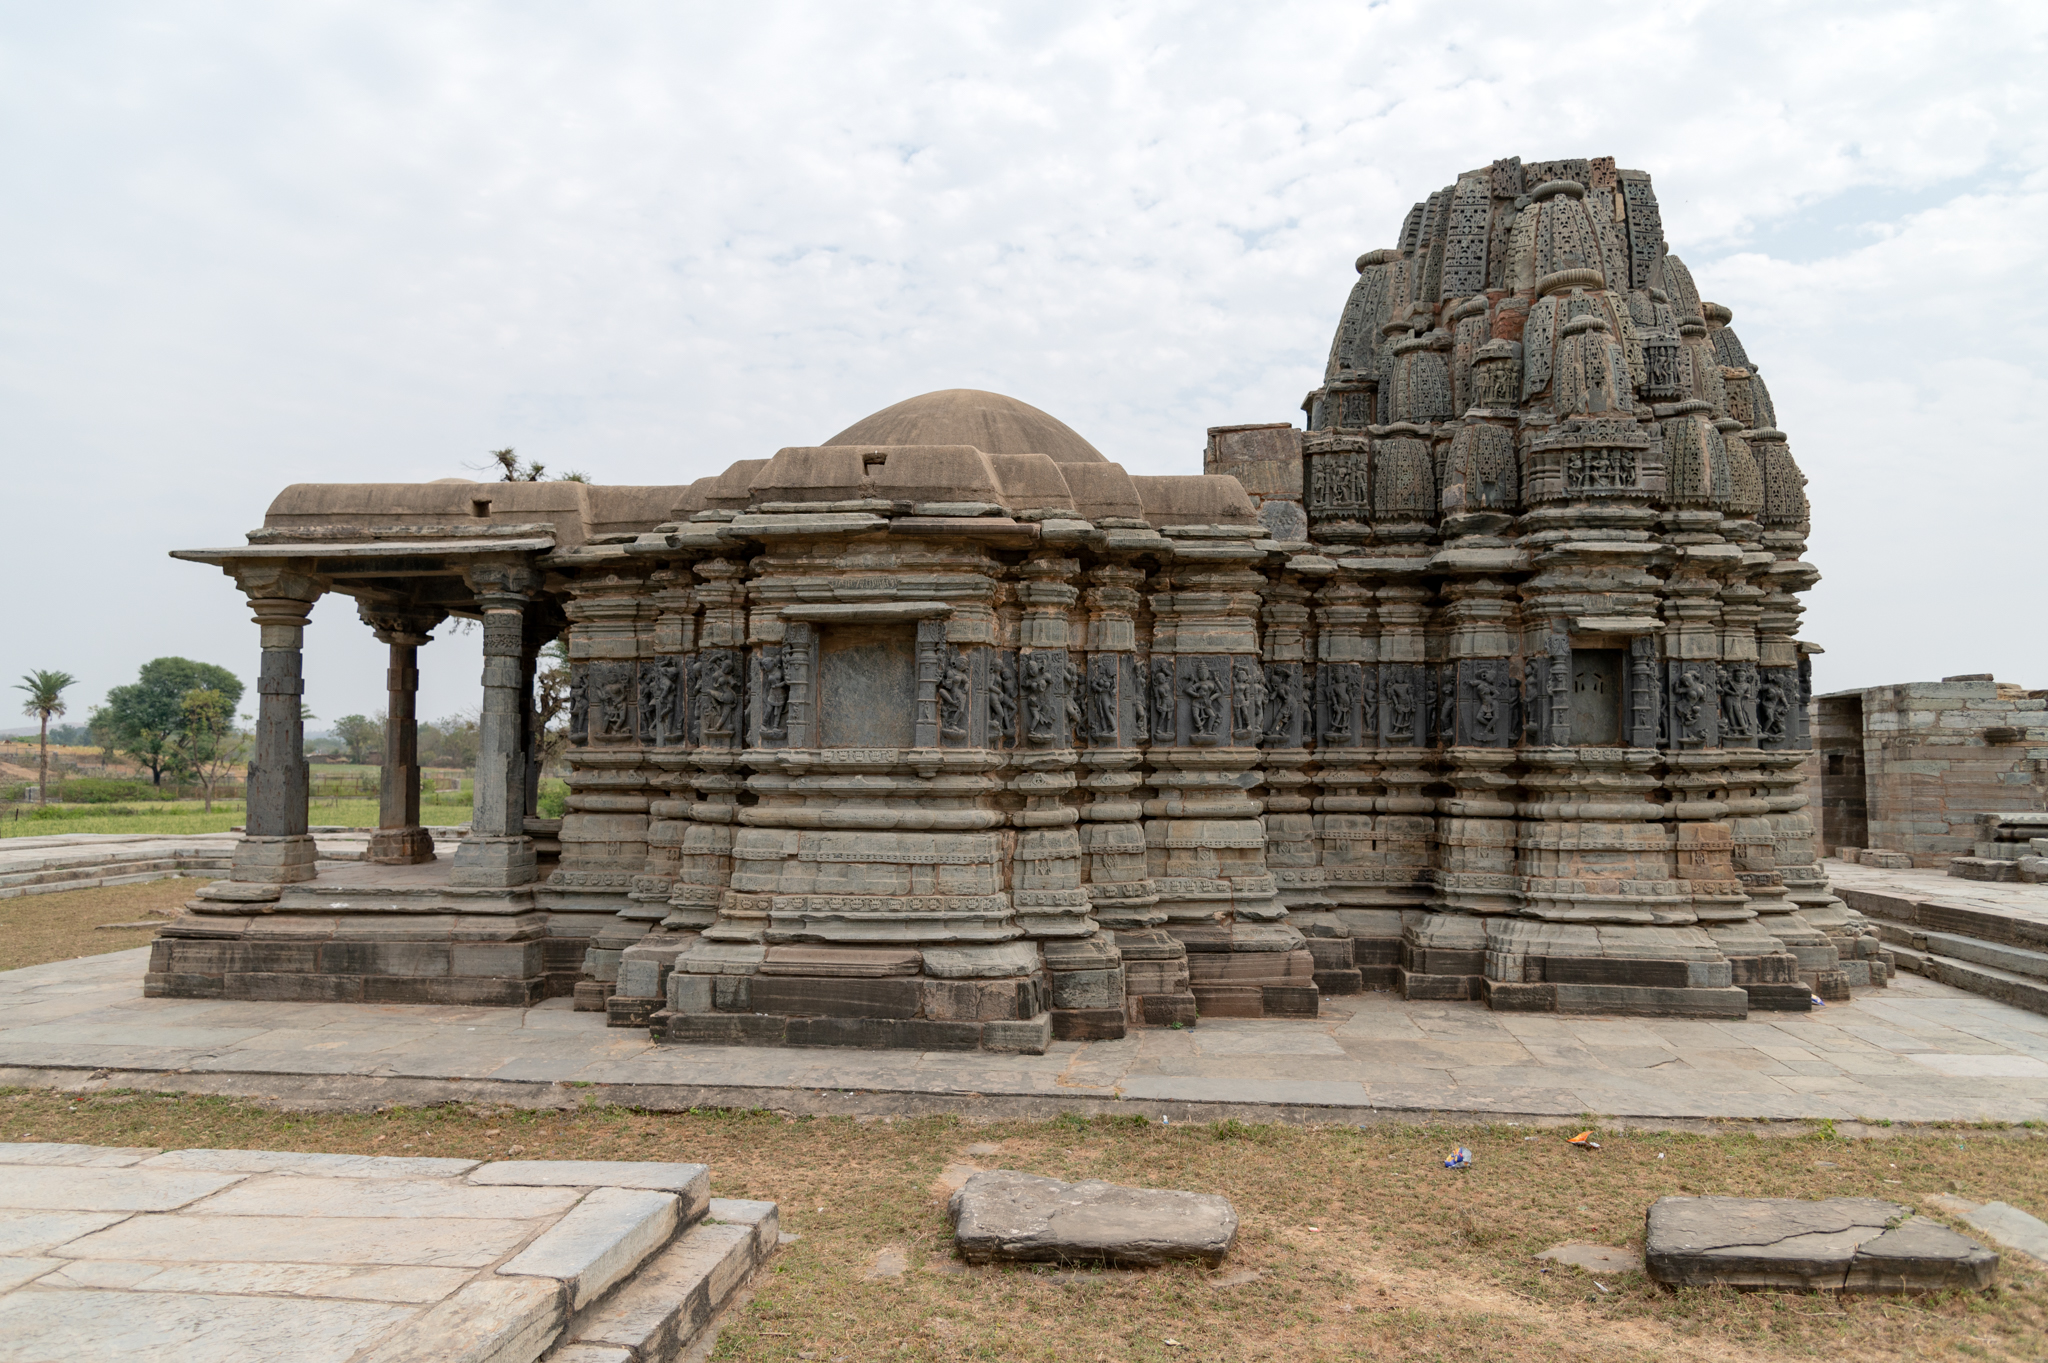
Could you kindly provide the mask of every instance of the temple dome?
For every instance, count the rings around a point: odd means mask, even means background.
[[[1066,424],[1027,403],[997,393],[967,389],[949,389],[913,397],[869,415],[824,442],[828,446],[863,445],[886,446],[972,446],[990,454],[1045,454],[1055,462],[1068,464],[1108,462],[1099,451]]]

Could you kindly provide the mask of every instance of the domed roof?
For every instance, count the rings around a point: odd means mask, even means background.
[[[973,446],[989,454],[1043,453],[1058,463],[1107,463],[1104,456],[1070,427],[1038,408],[1000,394],[968,388],[935,391],[894,404],[859,421],[823,443],[828,446],[863,445],[888,446]]]

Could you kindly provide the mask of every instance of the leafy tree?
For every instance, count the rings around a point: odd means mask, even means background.
[[[163,772],[173,764],[175,742],[182,721],[184,696],[195,690],[211,690],[221,694],[231,715],[243,692],[241,681],[225,668],[176,657],[155,658],[140,669],[137,682],[110,690],[104,712],[118,748],[151,771],[152,783],[160,786]]]
[[[565,634],[546,646],[539,659],[534,699],[536,724],[539,732],[539,756],[543,771],[560,759],[568,744],[566,727],[571,675],[567,639]]]
[[[53,725],[49,731],[50,742],[60,746],[89,746],[93,742],[89,726],[77,724]]]
[[[385,724],[381,718],[374,719],[358,714],[343,716],[333,724],[329,734],[345,748],[351,763],[362,764],[374,760],[373,755],[381,752],[384,740]]]
[[[179,723],[172,742],[169,765],[182,774],[188,775],[201,786],[205,810],[211,812],[214,789],[222,779],[247,756],[248,738],[236,728],[233,704],[218,689],[198,688],[181,697]]]
[[[48,801],[48,754],[49,722],[52,717],[65,715],[67,708],[61,694],[76,682],[76,677],[60,670],[37,670],[24,675],[15,688],[27,693],[28,699],[23,706],[23,713],[40,719],[40,745],[38,805],[46,805]]]
[[[474,717],[458,715],[420,724],[418,728],[418,745],[422,765],[472,768],[476,762],[480,746],[478,723]]]
[[[111,764],[119,744],[118,732],[108,709],[103,705],[93,707],[88,714],[86,727],[90,736],[90,742],[101,749],[102,765]]]

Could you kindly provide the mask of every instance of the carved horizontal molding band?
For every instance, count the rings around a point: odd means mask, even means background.
[[[874,602],[799,604],[782,607],[779,616],[786,621],[821,623],[899,623],[952,616],[955,608],[952,604],[939,601],[878,601]]]
[[[874,914],[963,914],[974,915],[1007,914],[1011,907],[1008,895],[997,894],[980,896],[874,896],[770,895],[772,912],[779,914],[812,913],[857,915]]]

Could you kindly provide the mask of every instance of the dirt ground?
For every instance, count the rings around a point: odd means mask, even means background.
[[[1646,1206],[1660,1194],[1859,1195],[1907,1201],[1945,1191],[2048,1213],[2048,1133],[2016,1129],[1897,1130],[1878,1140],[1604,1132],[1598,1152],[1569,1147],[1558,1132],[1511,1127],[1173,1125],[1109,1119],[970,1125],[949,1117],[911,1120],[792,1119],[769,1113],[653,1114],[610,1108],[561,1113],[458,1108],[308,1115],[221,1099],[106,1093],[80,1098],[17,1091],[0,1098],[0,1139],[486,1157],[702,1160],[712,1165],[714,1195],[776,1199],[795,1242],[783,1247],[719,1338],[715,1359],[825,1360],[1552,1359],[1602,1361],[1953,1358],[2036,1360],[2048,1355],[2048,1270],[2010,1255],[1992,1293],[1911,1300],[1662,1289],[1637,1271],[1597,1276],[1536,1261],[1538,1251],[1569,1240],[1639,1248]],[[1238,1246],[1218,1271],[970,1268],[951,1256],[945,1196],[975,1166],[1224,1193],[1242,1217]],[[1473,1152],[1471,1169],[1445,1170],[1442,1157],[1461,1143]]]
[[[168,918],[206,881],[182,877],[141,883],[0,899],[0,970],[116,951],[148,944],[154,929],[104,930],[98,924],[141,921],[156,915]]]

